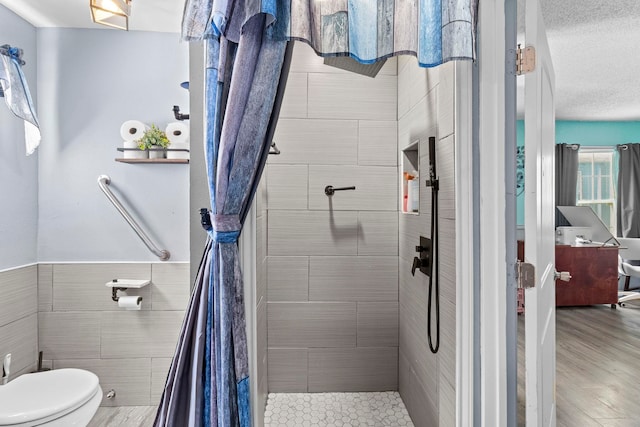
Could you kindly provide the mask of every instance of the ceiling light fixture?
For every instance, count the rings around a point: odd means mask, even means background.
[[[90,7],[93,21],[96,23],[128,31],[128,19],[130,14],[131,8],[130,6],[131,0],[90,0]]]

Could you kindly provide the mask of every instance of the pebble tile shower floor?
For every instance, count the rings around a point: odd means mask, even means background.
[[[368,392],[365,393],[269,393],[265,414],[264,427],[400,427],[404,426],[414,427],[401,398],[397,392]]]

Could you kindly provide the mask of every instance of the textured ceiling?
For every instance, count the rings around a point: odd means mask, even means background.
[[[638,48],[640,44],[640,3],[636,0],[614,0],[610,1],[588,0],[541,0],[543,13],[556,77],[556,118],[562,120],[640,120],[640,83],[637,77],[640,71]],[[524,78],[520,77],[518,83],[521,89]]]
[[[640,120],[640,83],[636,77],[640,72],[640,65],[638,51],[640,44],[640,0],[541,0],[556,76],[556,118],[566,120]],[[4,5],[38,27],[108,28],[91,22],[88,0],[0,0],[0,4]],[[184,1],[179,0],[133,0],[130,30],[179,32]],[[518,82],[520,90],[524,79],[519,77]]]

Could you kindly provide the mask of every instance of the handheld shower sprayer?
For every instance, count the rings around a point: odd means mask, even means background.
[[[437,353],[439,349],[440,337],[439,287],[439,268],[438,270],[439,260],[438,200],[439,182],[436,169],[436,137],[429,137],[429,178],[426,182],[426,186],[431,188],[432,192],[431,215],[431,236],[432,247],[431,252],[432,256],[431,267],[432,271],[429,277],[428,302],[428,319],[427,323],[429,348],[433,354]],[[432,337],[432,305],[435,305],[435,341]]]

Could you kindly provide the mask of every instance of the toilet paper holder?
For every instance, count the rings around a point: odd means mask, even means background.
[[[141,288],[149,284],[150,280],[124,279],[113,279],[113,280],[104,284],[108,287],[111,287],[112,291],[112,300],[117,303],[119,299],[118,291],[125,291],[129,288]],[[139,297],[139,301],[141,301],[143,297]]]
[[[118,302],[119,298],[118,294],[116,293],[119,291],[125,291],[129,288],[113,287],[112,288],[112,299],[114,302]]]

